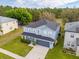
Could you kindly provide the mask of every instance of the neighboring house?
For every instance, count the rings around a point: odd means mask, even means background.
[[[79,21],[78,22],[70,22],[70,23],[66,23],[66,25],[65,25],[65,39],[64,39],[64,48],[67,48],[67,49],[72,49],[73,51],[75,51],[76,54],[79,55],[79,52],[78,52],[79,51]],[[78,53],[78,54],[77,53]]]
[[[16,19],[14,19],[6,17],[0,16],[0,35],[4,35],[5,34],[18,28],[18,23]]]
[[[53,21],[44,20],[40,20],[35,22],[29,24],[29,25],[24,27],[23,37],[28,40],[31,40],[31,43],[35,42],[37,44],[51,48],[53,48],[55,43],[56,41],[57,43],[57,39],[60,28],[59,24]]]

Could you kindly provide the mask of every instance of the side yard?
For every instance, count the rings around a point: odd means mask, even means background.
[[[60,19],[58,20],[61,26],[61,34],[58,38],[58,42],[56,46],[55,47],[55,48],[49,50],[48,54],[47,54],[45,59],[79,59],[79,57],[67,54],[64,53],[63,50],[64,37],[64,32],[63,34],[64,30],[64,27],[60,21],[62,21],[62,19]]]
[[[28,52],[33,48],[27,45],[29,44],[21,42],[21,37],[17,37],[17,38],[13,40],[2,46],[0,47],[6,50],[10,51],[21,56],[25,56],[29,53]]]
[[[58,42],[54,49],[49,50],[49,51],[45,59],[52,59],[50,58],[55,59],[79,59],[79,57],[78,57],[71,55],[70,55],[63,53],[63,38],[59,37],[61,38],[58,38]]]
[[[13,31],[6,34],[2,36],[0,36],[0,48],[2,48],[6,50],[10,51],[21,56],[26,56],[28,53],[32,48],[33,47],[29,47],[28,44],[21,42],[21,37],[20,36],[23,31],[23,29],[21,28],[18,29]],[[10,59],[12,59],[10,57],[4,54],[0,53],[0,59],[7,59],[5,58]]]
[[[0,36],[0,46],[1,46],[14,39],[18,36],[20,36],[23,30],[21,29],[23,28],[19,28],[19,29],[13,31],[2,36]]]

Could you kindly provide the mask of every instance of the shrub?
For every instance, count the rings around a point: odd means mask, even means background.
[[[61,36],[61,33],[59,32],[58,36]]]
[[[74,56],[75,52],[72,48],[66,49],[68,48],[64,48],[63,51],[65,53],[69,54],[73,54]]]
[[[21,39],[21,42],[29,44],[31,43],[31,41],[26,39]]]

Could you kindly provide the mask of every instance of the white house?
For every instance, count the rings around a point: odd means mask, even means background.
[[[4,35],[5,34],[18,28],[18,23],[16,19],[14,19],[6,17],[0,16],[0,35]]]
[[[60,28],[60,25],[57,23],[53,21],[52,23],[52,21],[44,20],[40,20],[29,24],[28,26],[24,26],[24,30],[23,34],[22,34],[25,39],[30,40],[31,40],[32,43],[33,41],[37,44],[51,48],[53,48],[55,42],[57,42],[57,39]]]
[[[66,23],[65,28],[65,33],[64,44],[64,48],[70,49],[70,48],[74,50],[77,56],[78,54],[79,56],[79,21],[77,22],[72,22]]]

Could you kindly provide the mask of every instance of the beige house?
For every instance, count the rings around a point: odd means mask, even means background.
[[[0,16],[0,35],[4,35],[5,34],[18,28],[18,23],[16,19],[14,19],[6,17]]]
[[[66,23],[65,27],[65,31],[64,44],[64,48],[69,49],[71,49],[76,52],[75,53],[78,57],[79,55],[79,21],[76,22],[72,22]]]

